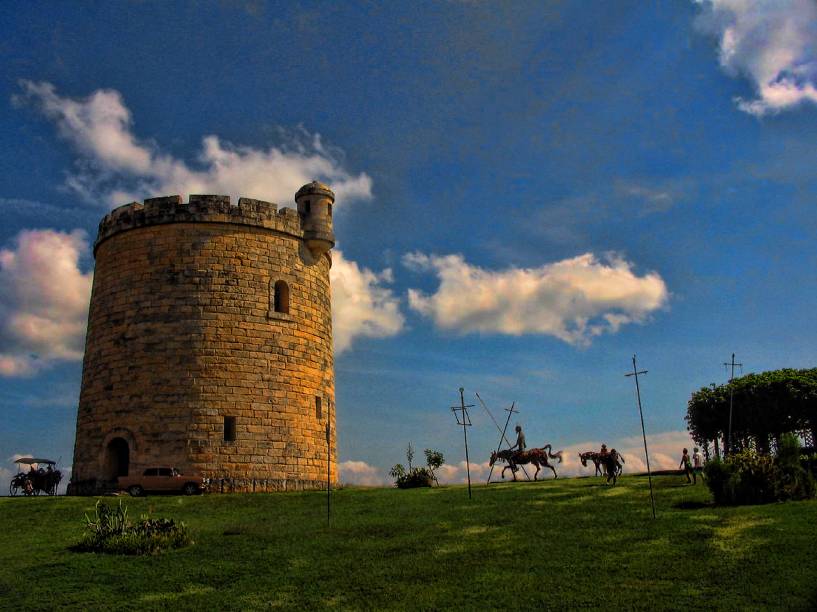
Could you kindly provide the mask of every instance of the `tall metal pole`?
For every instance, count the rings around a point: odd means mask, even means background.
[[[452,406],[451,409],[455,416],[458,425],[462,425],[463,429],[465,448],[466,466],[468,487],[469,499],[471,499],[470,461],[468,452],[467,431],[467,427],[472,425],[467,409],[475,405],[464,405],[464,388],[460,387],[459,389],[461,400],[460,406]],[[457,413],[461,413],[462,418],[461,420]]]
[[[515,400],[509,409],[505,409],[508,413],[505,425],[501,432],[501,436],[497,446],[496,452],[498,453],[501,448],[503,440],[507,443],[509,447],[511,446],[509,441],[507,440],[506,433],[509,422],[514,412],[519,412],[514,410],[515,404]],[[486,482],[490,483],[494,467],[492,464],[489,474],[488,481]],[[482,401],[477,393],[477,397]],[[528,478],[529,481],[529,475]]]
[[[729,381],[730,393],[729,419],[728,422],[727,449],[727,455],[731,455],[732,451],[732,426],[733,404],[733,387],[732,382],[734,378],[734,369],[736,365],[741,366],[744,364],[735,362],[735,355],[733,352],[731,360],[731,363],[724,362],[724,366],[731,366],[731,372]]]
[[[508,414],[504,428],[500,428],[496,420],[478,393],[474,393],[489,416],[494,423],[501,435],[496,451],[498,453],[501,449],[503,439],[509,448],[511,444],[506,435],[506,431],[509,424],[510,419],[514,413],[518,413],[518,410],[514,410],[515,402],[513,402],[511,407],[504,409]],[[491,466],[487,483],[485,484],[490,484],[494,466]],[[530,482],[530,477],[523,464],[518,466],[521,467],[527,478]]]
[[[330,399],[328,403],[326,430],[327,452],[327,523],[330,523],[331,511],[331,431],[331,417],[332,403]]]
[[[466,407],[464,403],[464,388],[460,387],[459,390],[461,397],[461,408],[463,415],[463,428],[465,448],[467,477],[469,498],[470,500],[471,498],[470,464],[468,450],[467,436],[466,411]]]
[[[634,375],[637,394],[637,398],[641,424],[643,441],[644,443],[646,463],[648,472],[650,495],[653,518],[656,519],[656,514],[651,474],[645,429],[638,377],[641,374],[646,374],[647,370],[641,371],[637,371],[636,358],[634,354],[632,359],[633,365],[633,372],[625,375],[628,377]]]
[[[710,411],[713,415],[715,413],[714,406],[715,402],[714,397],[714,393],[716,389],[716,385],[714,382],[709,385],[711,389],[712,393],[709,403],[710,407]],[[716,459],[720,461],[720,455],[718,435],[716,433],[714,441],[713,450]],[[708,462],[710,459],[708,448],[708,441],[707,439],[705,449],[705,460]]]

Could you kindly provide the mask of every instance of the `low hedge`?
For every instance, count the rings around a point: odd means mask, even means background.
[[[785,436],[781,441],[777,456],[761,455],[749,448],[733,454],[722,461],[718,460],[712,461],[707,464],[704,471],[707,484],[717,504],[728,505],[758,504],[771,502],[814,498],[816,490],[814,476],[801,465],[799,441],[793,436]]]

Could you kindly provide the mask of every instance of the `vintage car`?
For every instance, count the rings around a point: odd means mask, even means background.
[[[192,474],[185,475],[173,467],[159,466],[161,467],[148,467],[143,470],[141,475],[133,476],[119,476],[118,481],[118,489],[127,491],[131,496],[140,496],[149,491],[154,492],[181,492],[187,495],[191,495],[203,492],[205,488],[205,479],[198,475]]]

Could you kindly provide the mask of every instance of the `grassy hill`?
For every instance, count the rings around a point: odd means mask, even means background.
[[[4,531],[0,548],[0,608],[13,610],[69,607],[79,609],[216,609],[297,608],[442,609],[540,608],[737,609],[814,609],[817,605],[817,564],[815,560],[817,501],[734,508],[713,508],[705,486],[685,486],[681,477],[656,477],[657,521],[651,518],[646,477],[624,477],[615,488],[602,485],[600,479],[576,479],[475,487],[471,502],[462,486],[415,490],[348,488],[334,493],[331,525],[326,520],[325,493],[124,498],[132,518],[147,513],[184,520],[194,532],[195,546],[150,557],[121,557],[72,552],[67,548],[81,536],[83,512],[92,512],[95,498],[0,498],[0,522]]]

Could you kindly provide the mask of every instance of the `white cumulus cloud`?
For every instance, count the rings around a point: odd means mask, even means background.
[[[385,284],[392,281],[392,271],[388,267],[379,273],[361,267],[356,263],[344,258],[342,251],[335,249],[332,254],[332,266],[330,274],[332,293],[333,336],[335,352],[340,353],[350,348],[354,339],[358,337],[378,338],[392,336],[400,332],[404,324],[404,318],[399,309],[399,300]]]
[[[0,376],[21,376],[30,375],[56,361],[74,361],[82,358],[87,315],[92,281],[92,272],[83,273],[79,266],[80,256],[88,250],[85,234],[80,230],[67,233],[50,230],[25,230],[16,235],[13,248],[0,250]]]
[[[388,482],[385,474],[382,470],[363,461],[349,460],[339,463],[340,479],[343,484],[349,484],[365,486],[385,486]]]
[[[462,484],[467,482],[469,471],[472,484],[480,483],[481,484],[486,482],[491,469],[488,462],[478,463],[461,461],[455,464],[443,464],[436,472],[437,479],[441,485],[450,484]]]
[[[695,445],[687,431],[669,431],[646,435],[650,457],[650,467],[652,471],[669,470],[677,470],[681,459],[682,450],[685,446],[691,453]],[[624,473],[645,473],[647,470],[644,452],[643,438],[639,435],[616,439],[603,440],[610,449],[614,448],[624,456]],[[591,461],[587,467],[582,466],[578,454],[585,451],[596,451],[600,449],[601,441],[593,441],[573,444],[565,448],[563,455],[564,461],[561,467],[557,466],[557,470],[560,476],[594,475],[595,469]]]
[[[657,273],[651,272],[639,277],[633,272],[631,264],[618,255],[610,254],[601,260],[589,253],[536,268],[514,268],[498,271],[485,270],[467,263],[461,255],[431,256],[420,253],[404,255],[404,264],[415,270],[430,270],[436,274],[440,283],[436,291],[429,296],[414,288],[408,291],[409,306],[419,313],[432,319],[439,328],[463,333],[476,332],[518,335],[533,333],[551,335],[573,345],[585,345],[602,333],[615,333],[624,324],[645,321],[649,315],[667,302],[669,294],[665,283]]]
[[[372,180],[364,173],[353,175],[343,168],[339,151],[325,145],[318,134],[311,135],[302,130],[285,138],[288,144],[264,149],[232,145],[213,135],[204,136],[196,166],[162,152],[155,143],[139,139],[133,132],[133,118],[120,93],[114,90],[98,90],[86,97],[77,99],[59,95],[52,83],[21,81],[22,93],[14,98],[16,103],[33,105],[56,124],[60,136],[72,144],[78,152],[77,171],[68,176],[67,186],[88,200],[113,206],[148,197],[167,194],[213,193],[252,197],[279,202],[289,202],[299,187],[315,178],[331,184],[341,206],[352,200],[371,198]],[[383,337],[398,333],[404,327],[398,300],[384,283],[392,282],[390,269],[376,273],[344,258],[340,250],[335,250],[331,275],[333,287],[333,323],[336,350],[340,353],[348,349],[356,337]],[[65,358],[81,356],[81,341],[73,350],[32,342],[38,331],[50,338],[53,331],[24,316],[32,310],[54,310],[50,302],[35,306],[36,299],[30,298],[13,323],[7,323],[0,348],[10,346],[14,349],[0,354],[0,373],[13,374],[32,373],[47,356]],[[27,341],[13,339],[22,335]]]
[[[691,454],[695,444],[686,430],[658,432],[647,436],[651,471],[677,470],[681,459],[682,450],[685,446]],[[559,478],[594,475],[594,465],[589,461],[587,467],[582,466],[578,454],[584,451],[599,450],[602,441],[586,441],[551,450],[555,452],[562,451],[563,462],[551,459]],[[360,460],[340,462],[341,480],[344,484],[355,484],[367,486],[393,486],[393,480],[387,477],[387,471]],[[610,449],[614,448],[624,456],[624,474],[646,473],[643,441],[640,435],[603,440]],[[461,461],[454,463],[444,463],[436,472],[440,485],[463,484],[467,482],[466,461]],[[490,473],[492,482],[501,482],[501,472],[506,463],[496,462],[492,474],[489,461],[468,463],[472,484],[485,484]],[[543,467],[539,474],[539,480],[550,480],[554,477],[552,471]],[[533,479],[535,468],[530,465],[525,465],[528,475]],[[509,469],[505,475],[505,480],[512,480],[512,475]],[[516,478],[526,480],[524,473],[519,472]]]
[[[74,361],[82,359],[87,316],[93,273],[80,271],[79,261],[89,250],[85,235],[81,230],[66,233],[49,230],[24,230],[14,239],[14,247],[0,250],[0,376],[30,376],[56,361]],[[376,273],[344,258],[341,251],[335,251],[331,273],[334,341],[337,354],[348,350],[357,337],[379,338],[397,334],[403,329],[404,319],[399,309],[399,299],[383,284],[391,281],[390,269]]]
[[[817,104],[817,4],[812,0],[695,0],[703,9],[697,20],[698,28],[718,38],[720,65],[732,76],[742,75],[750,79],[755,86],[757,98],[750,100],[736,99],[739,108],[748,113],[758,116],[787,109],[808,101]]]
[[[330,183],[341,207],[353,199],[371,199],[372,179],[364,173],[353,175],[343,168],[340,152],[324,144],[319,134],[309,134],[304,129],[285,137],[286,144],[262,149],[231,144],[214,135],[204,136],[195,166],[162,152],[155,143],[139,139],[133,132],[133,118],[119,91],[102,89],[80,99],[60,96],[52,83],[21,81],[23,92],[14,98],[16,104],[32,104],[57,126],[60,136],[72,144],[81,155],[77,171],[69,175],[67,186],[89,201],[115,206],[137,199],[161,195],[198,193],[240,195],[284,203],[290,202],[298,188],[314,179]]]

